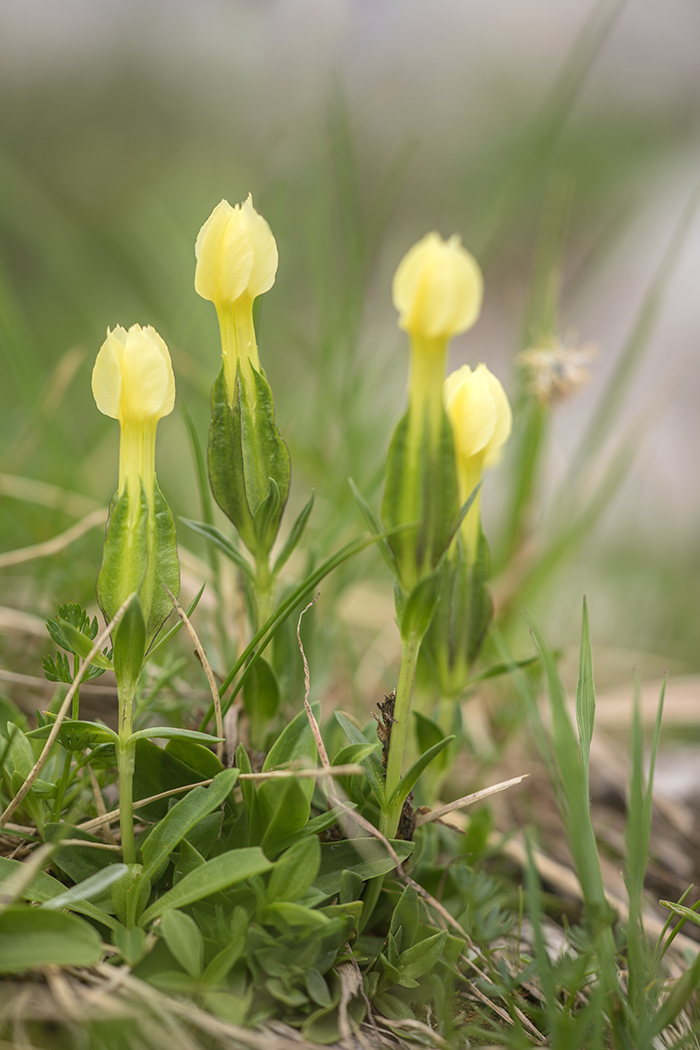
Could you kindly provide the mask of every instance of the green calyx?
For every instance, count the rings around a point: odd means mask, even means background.
[[[212,410],[208,452],[209,475],[213,494],[218,504],[237,529],[250,552],[258,559],[267,557],[274,543],[288,497],[291,473],[289,452],[275,424],[273,399],[269,384],[262,373],[251,367],[252,383],[243,382],[239,366],[237,370],[233,404],[229,400],[223,366],[212,389],[211,404]]]

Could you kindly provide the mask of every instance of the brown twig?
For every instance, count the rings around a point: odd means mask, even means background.
[[[239,773],[238,780],[246,780],[265,781],[274,779],[291,777],[302,778],[329,776],[354,775],[362,772],[362,766],[350,763],[331,767],[327,770],[311,769],[302,769],[276,770],[264,772]],[[200,781],[180,786],[133,802],[133,808],[138,809],[159,800],[181,794],[197,787],[207,787],[212,783],[213,777]],[[75,826],[82,831],[90,831],[107,823],[114,823],[119,817],[121,811],[117,808],[103,815],[91,819]]]
[[[316,602],[320,596],[320,590],[301,612],[298,620],[297,631],[297,639],[303,662],[305,685],[304,705],[310,725],[317,747],[322,766],[326,769],[330,768],[330,764],[318,723],[313,712],[309,701],[310,689],[310,677],[309,668],[300,634],[301,622],[304,615]]]
[[[26,547],[17,549],[0,554],[0,569],[36,559],[52,555],[64,549],[91,529],[99,525],[103,525],[107,517],[107,510],[102,507],[89,514],[62,533],[47,541]]]
[[[431,812],[419,814],[416,819],[416,826],[439,820],[446,815],[456,810],[464,808],[477,802],[489,796],[507,789],[519,783],[526,778],[529,774],[519,776],[462,797]]]
[[[167,585],[163,585],[194,644],[209,684],[213,701],[216,723],[216,733],[220,740],[217,744],[217,756],[222,762],[224,743],[224,730],[220,696],[213,671],[207,658],[206,653],[185,611]]]

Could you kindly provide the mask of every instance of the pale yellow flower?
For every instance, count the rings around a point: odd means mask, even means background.
[[[120,421],[121,428],[119,489],[120,495],[127,482],[142,480],[149,498],[155,481],[155,436],[158,420],[171,412],[175,402],[175,382],[169,352],[165,343],[152,326],[133,325],[128,331],[119,326],[109,332],[97,356],[92,375],[92,389],[98,409],[105,414]]]
[[[444,382],[444,397],[447,414],[452,426],[456,456],[460,503],[464,503],[481,479],[482,469],[497,465],[504,445],[510,435],[512,427],[512,413],[508,399],[499,381],[482,362],[473,371],[467,364],[450,374]],[[462,535],[470,557],[475,557],[479,527],[479,498],[478,496],[462,523]]]
[[[218,306],[233,303],[245,294],[253,299],[271,288],[274,283],[278,262],[277,246],[269,225],[253,206],[251,194],[244,203],[231,206],[225,199],[219,203],[202,227],[197,238],[195,250],[197,261],[195,273],[195,288],[200,296],[214,302]]]
[[[453,235],[446,242],[435,232],[431,232],[409,249],[396,270],[392,287],[394,305],[399,312],[399,326],[414,336],[430,340],[448,339],[472,326],[479,317],[483,295],[483,280],[479,266],[474,257],[462,246],[458,235]]]
[[[269,225],[254,209],[250,193],[245,202],[232,207],[225,199],[220,202],[200,230],[195,247],[197,261],[195,273],[195,288],[199,295],[215,304],[219,320],[222,343],[222,352],[228,395],[232,401],[234,394],[236,370],[240,366],[244,380],[252,392],[251,366],[256,369],[260,367],[252,313],[254,299],[271,288],[274,283],[278,262],[277,246]]]
[[[512,413],[508,399],[500,382],[490,371],[483,362],[473,370],[466,364],[450,374],[445,381],[444,390],[446,408],[453,430],[456,454],[459,458],[468,459],[479,454],[483,455],[483,465],[488,467],[498,462],[503,446],[510,435],[512,427]]]

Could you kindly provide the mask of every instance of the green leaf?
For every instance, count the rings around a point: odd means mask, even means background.
[[[177,737],[169,739],[165,747],[165,751],[198,773],[201,779],[213,778],[219,773],[223,771],[224,767],[222,763],[210,748],[194,741]]]
[[[118,923],[112,933],[112,942],[119,951],[124,961],[128,966],[133,967],[139,962],[145,953],[146,941],[146,932],[140,927],[127,928]]]
[[[260,844],[268,856],[274,856],[279,853],[288,840],[290,835],[302,830],[309,820],[310,806],[308,793],[305,789],[308,780],[299,780],[292,777],[279,781],[264,782],[258,789],[258,798],[263,812],[267,817],[267,824]]]
[[[213,507],[204,453],[193,417],[187,405],[179,398],[180,409],[188,432],[196,467],[197,478],[203,516],[206,523],[213,524]],[[212,570],[217,566],[212,562]]]
[[[194,730],[182,729],[171,726],[156,726],[145,728],[134,733],[126,740],[133,741],[156,738],[159,739],[185,739],[197,742],[205,743],[216,743],[223,739],[215,737],[210,734],[201,732]]]
[[[513,671],[529,667],[539,661],[539,655],[533,656],[510,662],[503,662],[495,664],[470,678],[465,685],[468,687],[482,681],[512,673]]]
[[[354,838],[356,839],[321,844],[321,865],[313,886],[328,897],[336,895],[340,890],[343,873],[350,870],[364,881],[374,877],[387,874],[395,868],[394,862],[381,842],[373,838]],[[391,840],[391,844],[402,864],[410,856],[415,847],[414,843],[401,840]]]
[[[56,910],[70,907],[77,902],[88,900],[92,897],[99,896],[117,880],[123,876],[128,870],[126,864],[118,863],[110,865],[69,889],[44,902],[41,907],[47,910]]]
[[[173,885],[177,885],[182,879],[187,874],[204,864],[206,860],[192,844],[187,839],[183,839],[181,843],[179,852],[174,859]]]
[[[204,944],[202,935],[197,924],[192,917],[185,913],[176,909],[170,909],[163,914],[158,932],[163,938],[171,954],[192,977],[197,978],[202,975],[204,960]]]
[[[63,883],[43,872],[38,872],[29,886],[22,893],[23,899],[34,902],[41,903],[52,900],[65,892],[66,888]],[[115,919],[90,902],[83,900],[72,902],[71,909],[95,920],[113,929],[117,926]],[[0,882],[4,880],[23,866],[22,862],[8,858],[0,857]]]
[[[314,503],[315,496],[312,489],[310,497],[295,521],[290,532],[277,557],[274,563],[271,575],[276,576],[298,545],[302,538],[308,522]]]
[[[275,864],[268,885],[266,894],[268,903],[283,901],[299,901],[311,886],[319,871],[321,856],[320,842],[316,836],[311,836],[300,841],[285,851]]]
[[[383,532],[382,526],[374,514],[369,504],[352,478],[348,478],[348,484],[368,527],[372,535],[378,538],[378,548],[394,576],[398,576],[398,566],[392,548],[386,539],[379,539]],[[416,529],[419,523],[415,522]]]
[[[690,921],[700,927],[700,915],[697,911],[672,901],[664,900],[660,900],[659,904],[663,907],[669,910],[674,914],[683,919]]]
[[[360,761],[370,785],[379,804],[383,809],[385,798],[385,787],[384,778],[385,772],[381,761],[375,749]],[[340,711],[335,711],[335,717],[353,745],[367,745],[367,741],[363,733]]]
[[[242,571],[251,581],[255,579],[254,571],[250,563],[241,552],[224,533],[214,525],[180,517],[180,521],[193,531],[201,535],[220,551]]]
[[[363,885],[363,881],[361,877],[357,872],[351,870],[347,870],[342,873],[341,877],[339,893],[339,899],[341,904],[359,901],[361,894]]]
[[[393,808],[401,807],[422,773],[430,763],[455,737],[449,736],[440,741],[419,757],[402,777],[389,802],[389,806]]]
[[[584,597],[583,606],[583,615],[578,678],[576,698],[576,715],[579,734],[579,746],[581,761],[587,785],[588,778],[590,747],[594,728],[595,708],[595,691],[593,677],[592,657],[588,617],[587,603]]]
[[[57,616],[56,622],[68,644],[66,647],[83,659],[89,655],[93,647],[94,642],[91,638],[79,630],[70,622]],[[91,664],[106,670],[113,670],[113,663],[103,654],[98,652],[91,657]]]
[[[215,857],[184,876],[177,885],[154,902],[144,913],[141,918],[141,925],[145,925],[171,908],[180,908],[269,870],[272,866],[259,847],[248,847],[229,852]]]
[[[276,850],[280,851],[285,850],[305,838],[317,835],[336,824],[340,815],[348,810],[357,808],[352,802],[346,802],[343,807],[338,806],[319,814],[309,820],[303,827],[296,831],[276,840]]]
[[[208,788],[200,787],[194,788],[172,807],[164,818],[152,829],[141,848],[144,874],[154,881],[160,876],[173,850],[197,823],[218,807],[228,797],[234,786],[238,776],[238,769],[227,769],[218,774]]]
[[[117,917],[121,923],[129,928],[136,925],[137,921],[148,901],[151,889],[151,880],[145,875],[141,864],[129,864],[125,873],[111,885],[112,900]]]
[[[444,738],[443,731],[437,723],[422,713],[414,710],[412,713],[415,720],[415,729],[419,752],[423,754],[432,747],[440,743]]]
[[[273,669],[267,661],[261,657],[256,661],[244,684],[243,691],[243,702],[250,721],[251,747],[263,749],[267,730],[278,709],[281,700],[279,683]]]
[[[399,625],[402,639],[405,641],[412,637],[422,639],[429,626],[438,601],[441,578],[440,571],[435,571],[424,577],[418,582],[402,605]]]
[[[254,516],[254,530],[259,546],[264,550],[270,542],[270,531],[275,528],[276,516],[279,508],[280,500],[279,488],[273,478],[268,478],[269,486],[267,495],[258,506]]]
[[[0,973],[16,973],[35,968],[53,965],[64,966],[94,966],[102,959],[101,938],[94,927],[78,917],[62,912],[54,912],[17,905],[7,908],[0,916]]]
[[[134,797],[135,801],[165,792],[175,788],[194,784],[205,778],[166,750],[159,747],[148,739],[141,738],[136,740],[135,749]],[[168,811],[171,799],[164,798],[138,808],[139,817],[155,821],[161,819]]]
[[[69,719],[65,719],[62,723],[57,740],[68,750],[81,751],[87,748],[92,748],[104,743],[111,743],[115,744],[119,742],[118,734],[106,726],[98,723]],[[29,739],[46,740],[50,734],[55,720],[53,713],[48,713],[49,717],[44,725],[26,734]]]
[[[402,932],[401,946],[404,950],[411,947],[415,941],[419,920],[418,896],[414,887],[407,885],[404,890],[394,911],[390,926],[390,932],[395,938],[400,928]]]
[[[130,603],[115,631],[113,658],[115,675],[120,688],[133,695],[142,669],[146,646],[146,625],[140,600],[137,594]]]
[[[297,765],[309,768],[315,768],[317,764],[317,749],[306,712],[302,710],[285,728],[275,742],[266,757],[263,767],[263,772]],[[298,783],[310,803],[314,790],[314,778],[304,778]],[[260,791],[261,796],[271,793],[272,781],[261,784]],[[314,704],[316,718],[320,718],[320,708]]]
[[[365,741],[364,743],[353,743],[345,746],[338,751],[333,760],[333,765],[359,764],[372,754],[378,754],[380,747],[379,743],[370,743]]]
[[[420,941],[402,952],[397,965],[401,975],[398,984],[403,984],[404,980],[413,981],[429,972],[439,961],[447,936],[446,931],[440,931],[432,936]]]

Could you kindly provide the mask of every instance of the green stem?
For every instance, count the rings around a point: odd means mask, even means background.
[[[130,739],[133,729],[133,707],[134,693],[133,689],[118,689],[119,715],[119,742],[117,750],[121,844],[123,861],[127,864],[134,864],[136,860],[133,814],[133,778],[135,762],[135,742]]]
[[[65,794],[70,778],[70,773],[72,761],[72,751],[67,751],[62,772],[57,785],[56,799],[54,804],[53,817],[54,822],[59,822]],[[76,721],[79,717],[79,689],[76,689],[72,704],[72,719]],[[78,672],[80,662],[80,658],[74,654],[74,666],[73,675],[76,676]]]
[[[256,589],[257,623],[251,626],[257,630],[271,618],[274,608],[274,576],[270,573],[268,555],[256,558]]]
[[[409,716],[419,650],[422,638],[415,633],[402,640],[402,653],[396,697],[387,764],[385,784],[385,806],[381,816],[380,831],[390,839],[395,836],[404,803],[391,803],[390,801],[401,779],[408,730]]]

